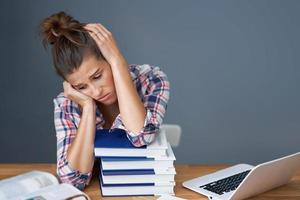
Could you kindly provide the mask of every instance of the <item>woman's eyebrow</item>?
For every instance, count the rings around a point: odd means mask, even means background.
[[[93,74],[89,76],[91,78],[100,71],[99,67]]]
[[[82,85],[82,83],[78,83],[80,84],[73,85],[73,87],[78,87]]]
[[[98,68],[94,73],[91,74],[93,75],[88,76],[91,78],[101,70],[103,70]],[[82,85],[83,85],[83,83],[79,83],[75,85],[72,86],[74,87],[78,87]]]

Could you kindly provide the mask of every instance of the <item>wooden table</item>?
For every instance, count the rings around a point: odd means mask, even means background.
[[[221,165],[176,165],[176,172],[177,170],[175,192],[176,196],[187,199],[198,200],[203,200],[207,199],[206,197],[182,187],[182,182],[186,180],[190,179],[213,172],[229,166]],[[267,192],[250,199],[254,200],[276,200],[274,199],[295,200],[300,199],[300,169],[297,174],[293,178],[289,184]],[[6,178],[22,173],[27,172],[33,170],[40,170],[49,172],[55,175],[56,171],[56,164],[0,164],[0,180]],[[93,177],[93,178],[90,184],[84,191],[86,193],[93,199],[98,199],[111,200],[115,199],[126,200],[153,200],[158,198],[156,197],[149,196],[137,197],[119,197],[115,198],[111,197],[101,197],[99,189],[99,185],[97,177]]]

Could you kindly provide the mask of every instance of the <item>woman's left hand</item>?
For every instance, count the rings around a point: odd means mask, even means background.
[[[119,49],[115,41],[111,32],[107,30],[104,26],[98,23],[94,24],[90,23],[86,25],[85,24],[84,28],[89,31],[89,32],[91,36],[95,41],[106,60],[110,65],[118,65],[116,64],[121,63],[125,60]]]

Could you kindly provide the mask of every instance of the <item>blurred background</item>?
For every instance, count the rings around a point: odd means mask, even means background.
[[[62,80],[55,74],[50,50],[44,50],[37,31],[38,25],[43,18],[60,11],[65,11],[81,22],[100,22],[112,32],[122,52],[129,63],[136,64],[148,64],[158,66],[168,75],[171,85],[171,95],[164,123],[179,124],[182,128],[182,136],[179,147],[174,150],[178,163],[200,164],[233,163],[245,162],[251,164],[255,164],[299,151],[300,147],[300,96],[299,92],[300,78],[300,20],[300,0],[248,0],[240,1],[194,0],[182,1],[174,0],[154,1],[138,0],[115,0],[73,1],[52,0],[47,1],[29,0],[25,1],[7,0],[0,2],[0,21],[1,25],[0,40],[1,71],[0,86],[1,97],[0,110],[0,163],[56,162],[56,139],[53,118],[53,98],[62,91]]]

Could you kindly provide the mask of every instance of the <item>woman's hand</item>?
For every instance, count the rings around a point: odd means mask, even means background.
[[[118,47],[113,37],[112,33],[107,30],[103,25],[99,24],[100,23],[94,24],[90,23],[90,24],[85,25],[84,29],[88,30],[91,36],[95,41],[106,60],[111,66],[113,65],[117,65],[120,63],[124,63],[125,60]]]
[[[95,105],[95,101],[90,97],[84,94],[79,92],[73,88],[71,84],[66,81],[63,82],[64,93],[65,97],[66,97],[72,100],[76,103],[81,107],[81,109],[87,106],[93,106]]]

